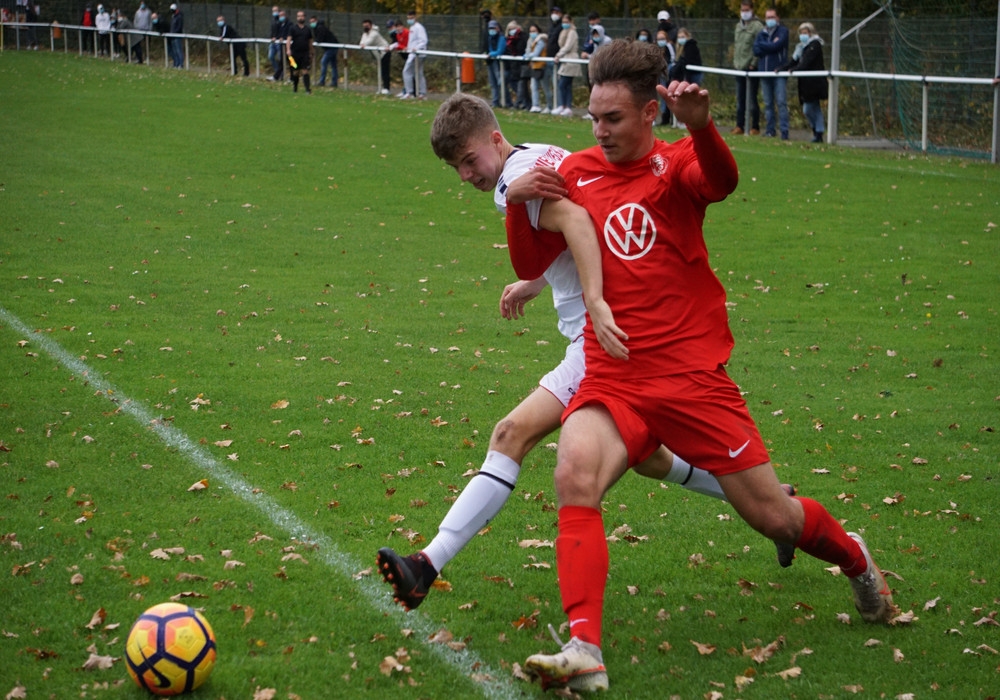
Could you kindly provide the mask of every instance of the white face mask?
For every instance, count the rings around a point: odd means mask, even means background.
[[[561,15],[554,13],[550,15],[551,20],[553,23],[558,22],[561,20]]]
[[[744,21],[748,21],[752,19],[753,15],[752,11],[742,11],[740,14],[741,19]]]

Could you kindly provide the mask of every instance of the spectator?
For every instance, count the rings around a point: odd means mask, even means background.
[[[756,37],[764,28],[763,22],[753,14],[753,3],[749,0],[742,0],[740,8],[740,19],[735,28],[733,55],[733,66],[736,70],[747,71],[757,71],[757,58],[754,54],[753,47]],[[737,93],[736,108],[736,126],[731,133],[739,135],[745,133],[747,100],[750,100],[751,135],[759,135],[760,119],[760,108],[758,98],[760,82],[759,77],[736,76]]]
[[[520,88],[522,77],[522,65],[521,61],[507,60],[503,64],[506,87],[506,93],[504,97],[504,107],[522,109],[528,108],[520,102],[521,93]],[[512,58],[522,59],[527,48],[527,38],[524,34],[520,25],[516,20],[511,20],[506,26],[506,46],[505,55]]]
[[[105,56],[110,55],[110,43],[111,17],[102,4],[97,7],[97,14],[95,18],[95,24],[98,35],[98,55]]]
[[[306,23],[305,11],[297,11],[296,22],[289,27],[286,42],[286,53],[289,59],[290,73],[293,85],[293,93],[298,91],[300,77],[302,78],[306,94],[311,94],[310,71],[315,51],[312,30]]]
[[[169,25],[157,12],[152,12],[150,18],[152,31],[153,31],[161,35],[167,33],[169,30]]]
[[[385,38],[381,36],[378,27],[374,25],[370,19],[365,19],[362,23],[363,33],[359,41],[359,45],[365,48],[374,49],[371,53],[379,63],[379,67],[381,86],[379,93],[385,95],[390,95],[390,80],[391,54],[388,50],[388,43]]]
[[[407,94],[404,98],[409,97],[426,98],[427,88],[423,64],[425,58],[418,53],[426,50],[428,46],[428,36],[425,28],[417,19],[415,10],[410,10],[407,14],[407,21],[409,32],[406,49],[407,53],[406,63],[403,70],[404,90]]]
[[[637,32],[635,36],[636,40],[641,42],[652,43],[653,39],[651,34],[649,30],[644,28],[640,28]]]
[[[183,68],[185,63],[184,58],[183,38],[178,37],[174,37],[169,39],[169,46],[174,68]],[[184,30],[184,19],[183,14],[177,4],[171,4],[170,9],[173,13],[170,24],[170,33],[175,34],[182,34]]]
[[[482,7],[479,14],[480,21],[479,23],[480,33],[479,54],[488,54],[489,48],[489,24],[493,19],[491,10]]]
[[[665,10],[660,10],[657,15],[658,26],[657,27],[657,31],[664,31],[671,43],[675,42],[677,31],[671,20],[671,16],[669,12]]]
[[[825,130],[823,111],[820,102],[828,98],[828,87],[827,78],[823,76],[798,77],[798,95],[803,111],[813,131],[812,143],[822,143]],[[799,27],[799,42],[794,51],[792,59],[780,70],[825,71],[823,55],[823,41],[816,32],[814,25],[805,21]]]
[[[393,20],[388,24],[392,28],[390,32],[390,49],[398,52],[403,56],[404,70],[407,58],[406,52],[409,38],[409,31],[403,23],[398,20]],[[407,94],[404,81],[404,89],[397,97],[406,98]]]
[[[321,75],[318,86],[325,86],[328,69],[330,70],[331,80],[330,84],[331,88],[337,88],[339,80],[337,60],[339,48],[325,47],[321,62]],[[326,26],[325,22],[313,16],[310,20],[310,26],[314,34],[314,41],[321,44],[340,43],[335,34]]]
[[[233,75],[237,75],[237,59],[241,60],[243,65],[243,76],[249,76],[249,63],[247,58],[245,42],[233,41],[229,45],[232,52],[232,71]],[[227,24],[223,15],[217,16],[217,23],[220,33],[220,37],[224,40],[237,40],[241,37],[231,25]]]
[[[758,69],[762,72],[777,72],[779,68],[787,62],[787,52],[789,40],[789,32],[780,22],[777,10],[772,7],[765,12],[765,27],[758,33],[753,46],[753,53],[758,59]],[[776,135],[776,119],[783,140],[787,140],[789,125],[787,102],[787,78],[776,76],[761,77],[761,89],[763,96],[766,121],[765,136],[772,137]]]
[[[562,16],[562,28],[559,40],[559,48],[554,58],[557,66],[558,82],[558,103],[556,109],[551,113],[563,116],[572,116],[572,88],[574,78],[583,74],[579,63],[562,61],[562,59],[575,59],[579,58],[578,48],[579,44],[578,35],[574,27],[571,16],[567,13]]]
[[[272,6],[272,20],[270,28],[271,43],[269,47],[268,57],[273,69],[273,75],[267,80],[274,81],[279,81],[283,79],[285,58],[284,46],[288,31],[287,14],[277,6]]]
[[[147,32],[152,31],[152,14],[146,3],[142,2],[135,13],[133,20],[133,25],[136,30]],[[132,44],[132,51],[137,63],[141,64],[144,58],[143,49],[145,38],[141,35],[136,35],[137,41]]]
[[[93,38],[94,34],[93,28],[96,28],[95,15],[92,6],[89,2],[86,5],[80,24],[84,27],[82,34],[83,45],[82,50],[88,53],[93,50],[94,44]]]
[[[703,78],[703,71],[689,70],[689,66],[700,66],[702,59],[697,43],[687,28],[681,27],[677,33],[677,44],[678,48],[676,62],[671,74],[671,80],[684,81],[701,85]]]
[[[562,29],[562,21],[563,13],[559,6],[553,6],[550,12],[550,18],[551,24],[547,33],[548,38],[547,42],[546,53],[547,57],[553,57],[559,52],[559,39]],[[547,104],[546,109],[550,112],[554,112],[554,104],[550,91],[553,86],[553,74],[556,66],[550,61],[544,62],[543,75],[541,81],[546,87]]]
[[[580,54],[582,58],[588,59],[595,52],[596,48],[593,42],[593,27],[601,24],[601,18],[599,12],[593,11],[588,14],[588,24],[587,33],[582,36],[583,44]],[[589,63],[581,65],[581,71],[586,85],[589,91],[590,86],[589,73]]]
[[[530,70],[531,112],[549,114],[552,108],[547,107],[543,110],[540,103],[540,87],[544,87],[548,104],[552,103],[551,84],[541,86],[544,80],[544,67],[547,63],[543,61],[530,61],[529,66]],[[527,51],[525,57],[530,60],[546,56],[548,36],[540,31],[540,27],[533,22],[529,27]]]
[[[138,51],[141,57],[141,46],[142,36],[131,32],[134,28],[133,24],[126,16],[123,11],[119,10],[117,14],[116,30],[117,34],[116,40],[121,47],[124,58],[126,62],[130,62],[130,56],[135,53],[136,45],[140,47]]]
[[[669,82],[669,76],[676,62],[676,51],[675,46],[666,30],[658,28],[656,44],[663,52],[667,70],[665,74],[659,78],[658,84],[666,87]],[[672,120],[672,115],[666,102],[662,97],[658,97],[660,106],[661,117],[660,126],[667,126],[671,124]]]
[[[488,57],[486,61],[488,80],[491,90],[491,103],[494,108],[501,107],[501,82],[500,77],[502,69],[500,58],[506,51],[506,38],[501,30],[499,22],[490,19],[487,26],[487,35],[489,40],[486,53]]]

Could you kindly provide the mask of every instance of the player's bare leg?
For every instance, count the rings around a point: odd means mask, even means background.
[[[890,590],[881,572],[874,563],[860,535],[845,532],[842,526],[816,501],[803,497],[788,498],[779,482],[771,464],[766,463],[750,469],[720,477],[719,481],[733,506],[748,524],[762,534],[776,541],[791,544],[819,559],[838,565],[851,583],[857,608],[865,620],[871,622],[888,621],[895,610]]]

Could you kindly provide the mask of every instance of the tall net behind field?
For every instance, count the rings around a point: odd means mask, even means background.
[[[997,4],[970,2],[966,0],[942,0],[936,3],[932,12],[921,11],[919,0],[904,4],[888,0],[878,0],[882,14],[843,43],[842,52],[849,55],[853,47],[864,71],[890,74],[978,78],[994,77],[996,50]],[[994,90],[991,86],[931,83],[928,94],[928,151],[943,154],[982,157],[988,156],[991,146]],[[917,82],[847,81],[841,86],[868,104],[872,135],[891,140],[917,150],[921,149],[924,84]],[[868,34],[868,41],[856,41],[855,36]],[[880,40],[872,44],[870,37],[877,34]]]

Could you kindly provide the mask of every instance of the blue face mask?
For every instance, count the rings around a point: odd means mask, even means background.
[[[273,12],[272,15],[275,19],[276,18],[279,16],[279,13],[275,12]]]
[[[533,40],[537,38],[538,37],[538,33],[536,32],[529,32],[529,38]]]
[[[310,28],[315,29],[317,25],[317,23],[313,22],[309,24]]]
[[[568,23],[562,23],[562,29],[567,29],[571,28],[572,25]]]
[[[688,39],[684,37],[680,37],[676,40],[678,45],[683,46],[687,43]]]
[[[496,36],[498,35],[498,31],[494,29],[489,29],[488,32],[490,36]]]
[[[777,20],[775,19],[767,19],[766,22],[766,26],[769,28],[775,28],[777,25]]]
[[[410,18],[408,18],[407,21],[407,25],[408,25],[412,26],[415,22],[417,20]]]
[[[666,47],[668,42],[662,39],[657,41],[657,45],[662,48]]]
[[[638,37],[638,41],[643,42],[647,42],[649,41],[649,37],[645,35],[641,35]]]
[[[224,26],[224,21],[217,21],[217,24],[220,28]]]
[[[811,37],[811,35],[803,33],[799,35],[800,43],[804,44],[808,43]]]

